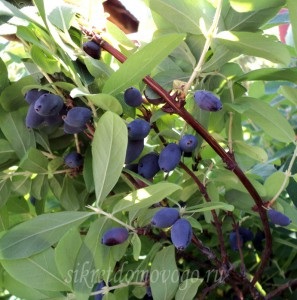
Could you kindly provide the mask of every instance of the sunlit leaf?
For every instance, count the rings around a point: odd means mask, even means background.
[[[156,39],[139,50],[129,57],[120,67],[116,72],[112,74],[106,82],[103,89],[103,93],[110,93],[115,95],[129,87],[137,83],[144,77],[150,74],[154,67],[155,67],[175,49],[181,42],[184,38],[184,34],[167,34]]]

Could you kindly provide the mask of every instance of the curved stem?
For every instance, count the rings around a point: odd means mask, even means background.
[[[196,67],[195,68],[188,81],[185,85],[184,88],[184,92],[186,95],[191,86],[193,82],[199,75],[202,69],[202,67],[205,61],[207,53],[212,42],[214,36],[217,30],[218,24],[220,17],[222,8],[223,0],[218,0],[217,2],[217,6],[213,21],[211,26],[206,34],[206,40],[200,57]]]

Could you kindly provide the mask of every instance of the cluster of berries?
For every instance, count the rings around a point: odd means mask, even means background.
[[[92,116],[91,110],[85,107],[74,107],[68,110],[64,103],[63,98],[59,96],[44,90],[33,89],[28,91],[25,95],[25,99],[29,106],[26,117],[26,126],[29,128],[38,128],[41,126],[53,126],[57,125],[59,126],[63,124],[64,132],[70,134],[78,133],[86,129],[86,125],[90,120]]]
[[[181,218],[178,210],[174,208],[167,207],[163,207],[155,213],[151,221],[151,225],[158,228],[167,228],[171,227],[171,240],[177,250],[182,251],[186,249],[190,243],[192,238],[192,227],[189,221],[185,218]],[[115,227],[106,231],[102,237],[101,243],[108,246],[112,246],[120,244],[124,242],[128,239],[129,233],[127,229],[123,227]]]

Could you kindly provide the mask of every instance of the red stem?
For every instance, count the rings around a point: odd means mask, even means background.
[[[261,257],[261,261],[258,268],[255,273],[251,283],[254,284],[258,281],[262,274],[267,263],[270,258],[272,245],[272,239],[266,211],[263,207],[262,199],[254,187],[241,169],[231,155],[228,154],[200,123],[196,121],[188,111],[183,107],[181,107],[180,103],[165,90],[155,81],[150,76],[146,76],[143,80],[149,87],[159,95],[172,107],[176,114],[183,118],[214,150],[226,164],[229,170],[231,170],[239,179],[254,200],[256,205],[262,222],[265,235],[265,247]],[[83,30],[83,31],[102,47],[122,63],[128,58],[124,55],[107,42],[103,40],[99,35]]]

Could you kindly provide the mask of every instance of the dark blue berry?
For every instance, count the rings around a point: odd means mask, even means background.
[[[30,128],[36,128],[44,122],[45,117],[39,115],[35,110],[33,102],[29,107],[27,113],[25,121],[27,127]]]
[[[142,119],[136,119],[132,121],[127,125],[128,132],[128,136],[130,140],[138,140],[143,139],[148,135],[151,128],[150,123]]]
[[[282,213],[271,208],[267,211],[267,213],[268,217],[273,224],[283,226],[287,226],[292,222],[291,219]]]
[[[112,246],[120,244],[124,242],[128,239],[128,236],[129,234],[127,229],[123,227],[116,227],[110,229],[105,232],[101,240],[102,244],[109,246]]]
[[[88,41],[83,44],[83,50],[90,56],[95,59],[100,59],[101,53],[101,49],[100,45],[99,45],[93,41]]]
[[[83,158],[81,154],[77,152],[69,152],[64,158],[64,162],[68,167],[73,168],[77,168],[81,166],[82,166],[83,162]]]
[[[27,91],[25,95],[25,99],[27,103],[31,104],[35,102],[40,96],[44,94],[49,93],[48,91],[35,89],[30,89],[32,90]]]
[[[34,108],[37,113],[42,116],[54,116],[59,114],[64,105],[63,99],[60,96],[48,93],[42,95],[36,100],[34,104]]]
[[[198,140],[196,136],[190,134],[186,134],[181,138],[179,142],[179,146],[181,150],[188,153],[188,152],[192,152],[196,148],[198,144]]]
[[[217,111],[222,109],[222,104],[219,98],[217,97],[212,93],[208,91],[200,90],[199,90],[194,93],[194,99],[196,103],[202,110],[211,111]]]
[[[229,236],[229,240],[231,248],[233,251],[237,251],[239,249],[238,245],[238,241],[236,232],[234,231],[232,231]],[[239,246],[242,247],[243,245],[243,240],[241,235],[239,233],[238,237],[239,235]]]
[[[253,238],[254,237],[252,231],[249,229],[244,227],[240,227],[239,226],[238,231],[242,238],[243,242],[244,243],[248,241],[251,241]]]
[[[143,139],[139,140],[132,140],[128,139],[127,149],[126,151],[125,164],[129,164],[139,157],[144,148],[144,141]]]
[[[64,119],[64,123],[65,123],[71,128],[75,127],[81,129],[80,131],[86,128],[86,123],[90,121],[92,114],[91,110],[85,107],[75,107],[71,109],[70,109]]]
[[[160,169],[158,162],[159,158],[159,156],[157,153],[153,152],[147,154],[142,157],[141,158],[138,163],[138,169],[137,173],[143,177],[147,179],[149,179],[155,176]]]
[[[95,287],[94,292],[98,292],[102,290],[102,288],[106,286],[104,281],[100,281],[102,282],[98,282]],[[98,294],[94,296],[94,300],[102,300],[104,296],[104,294]]]
[[[169,143],[161,152],[159,156],[159,160],[158,161],[160,169],[166,172],[172,171],[179,163],[181,158],[181,151],[178,145],[174,143]]]
[[[192,238],[192,227],[190,223],[187,219],[181,218],[176,221],[173,225],[171,229],[171,238],[172,242],[176,248],[178,250],[182,251],[186,249],[190,243]]]
[[[134,87],[129,87],[131,88],[126,89],[124,93],[124,100],[126,104],[133,107],[137,107],[141,105],[142,103],[142,95],[140,91]]]
[[[156,227],[163,228],[171,227],[179,218],[179,212],[177,209],[173,208],[164,207],[155,213],[151,221],[151,224]]]

